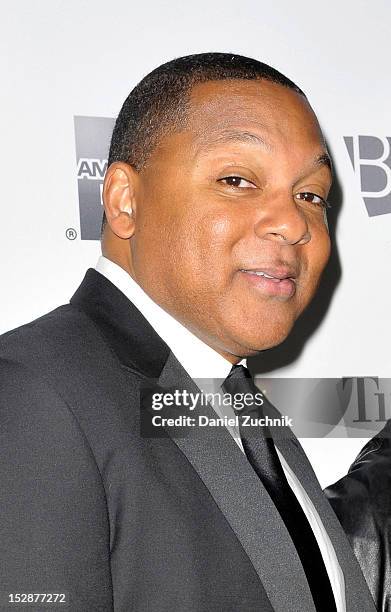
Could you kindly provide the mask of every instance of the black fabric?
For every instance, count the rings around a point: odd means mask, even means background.
[[[391,612],[391,537],[390,528],[391,506],[391,420],[389,420],[383,429],[364,446],[350,467],[347,475],[324,490],[347,535],[358,560],[379,612]]]
[[[237,537],[201,479],[186,457],[168,435],[157,440],[140,437],[139,389],[148,368],[152,379],[165,364],[166,346],[134,306],[109,281],[91,269],[72,302],[19,329],[10,332],[0,337],[0,611],[8,610],[6,593],[66,593],[68,605],[63,609],[72,612],[274,612],[257,573]],[[151,355],[139,341],[144,333]],[[36,612],[42,608],[30,603],[28,608]]]
[[[266,425],[245,425],[246,417],[263,418],[264,414],[261,407],[254,401],[250,407],[235,412],[239,416],[240,434],[244,450],[248,459],[254,470],[264,485],[280,514],[287,528],[298,553],[303,566],[317,611],[322,612],[336,612],[336,605],[330,582],[317,541],[301,506],[288,483],[279,459],[270,430]],[[248,369],[242,365],[234,365],[222,386],[223,390],[233,396],[237,393],[260,394],[259,390],[256,386]],[[267,402],[264,395],[262,401]]]
[[[263,485],[227,431],[217,438],[190,436],[178,441],[169,430],[159,439],[141,437],[139,388],[150,376],[169,386],[181,380],[190,391],[196,386],[169,349],[137,309],[109,280],[91,268],[71,302],[26,325],[0,337],[0,582],[0,611],[9,609],[4,599],[7,592],[67,592],[68,612],[314,612],[314,606],[301,564],[288,532]],[[276,443],[313,502],[329,534],[345,576],[347,612],[375,612],[368,590],[340,525],[325,496],[297,439],[291,435]]]
[[[70,303],[75,307],[83,311],[95,324],[117,356],[121,363],[140,372],[149,377],[158,378],[171,350],[132,302],[112,283],[104,276],[93,269],[88,269],[82,284],[71,298]]]

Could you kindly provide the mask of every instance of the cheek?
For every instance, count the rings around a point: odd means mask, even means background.
[[[314,237],[313,252],[312,254],[314,263],[314,268],[319,276],[327,264],[330,255],[331,247],[330,239],[329,234],[325,226],[322,226]]]
[[[307,248],[303,264],[303,267],[305,271],[304,276],[306,282],[304,287],[307,293],[315,290],[319,282],[322,273],[326,265],[330,255],[330,240],[327,231],[322,229],[322,230],[312,233],[312,240],[307,246]]]
[[[193,215],[185,219],[183,223],[177,226],[176,244],[171,246],[177,251],[184,267],[190,267],[193,272],[202,276],[204,282],[208,282],[212,277],[215,283],[218,278],[222,280],[227,269],[231,268],[232,251],[236,240],[235,233],[235,224],[228,218],[226,211],[219,214],[207,213],[203,215]]]
[[[219,215],[209,215],[204,217],[198,228],[200,249],[202,256],[219,265],[223,264],[220,258],[224,255],[225,256],[229,255],[235,242],[235,224],[227,217],[226,213]]]

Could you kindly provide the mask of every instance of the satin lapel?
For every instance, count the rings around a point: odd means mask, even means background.
[[[166,431],[187,458],[206,486],[249,557],[276,612],[315,612],[313,601],[299,558],[280,516],[261,482],[225,427],[221,427],[218,435],[209,427],[204,427],[202,433],[196,428],[188,428],[186,437],[181,436],[174,427],[166,427]],[[163,387],[186,389],[190,392],[199,392],[198,388],[171,352],[159,378],[158,384]],[[214,419],[216,414],[211,406],[204,406],[203,413]]]
[[[291,431],[291,437],[289,438],[275,440],[276,445],[305,489],[316,509],[329,536],[332,543],[345,578],[346,600],[346,611],[375,612],[375,606],[358,563],[351,548],[347,538],[332,508],[322,490],[315,474],[301,445]]]

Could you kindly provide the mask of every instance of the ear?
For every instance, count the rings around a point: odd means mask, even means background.
[[[136,200],[136,195],[139,178],[135,169],[131,166],[123,162],[116,162],[111,164],[106,173],[103,188],[103,200],[107,222],[114,234],[123,239],[127,239],[131,237],[135,230]]]

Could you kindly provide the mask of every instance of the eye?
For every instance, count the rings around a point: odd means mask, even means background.
[[[256,186],[251,181],[247,180],[242,177],[238,176],[228,176],[218,180],[220,181],[217,182],[223,182],[230,187],[239,188],[256,188]]]
[[[295,198],[309,202],[324,209],[329,208],[331,208],[331,206],[329,202],[328,202],[322,197],[312,192],[301,192],[297,194],[296,193]]]

